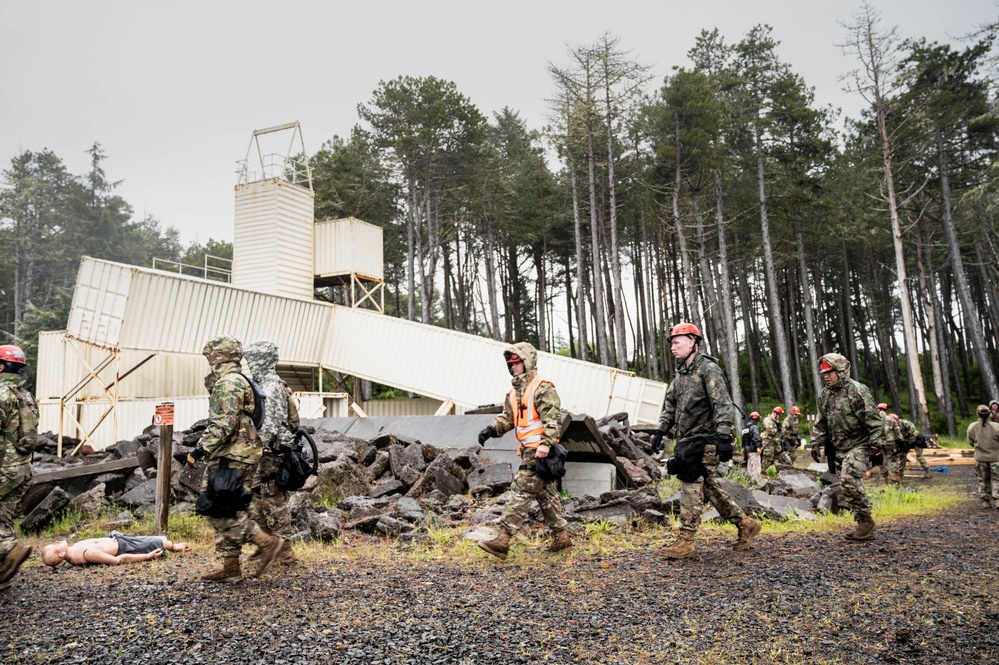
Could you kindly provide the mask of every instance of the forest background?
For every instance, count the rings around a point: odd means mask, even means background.
[[[357,106],[359,122],[347,136],[333,136],[311,157],[317,219],[355,216],[385,228],[387,314],[553,351],[668,381],[674,367],[664,335],[679,320],[695,321],[726,371],[737,403],[752,411],[762,404],[813,404],[821,385],[816,362],[824,352],[842,352],[875,396],[925,429],[954,435],[977,403],[998,397],[999,337],[999,99],[996,92],[995,24],[968,27],[968,37],[958,46],[903,37],[866,4],[843,29],[842,45],[857,65],[843,80],[866,104],[859,117],[843,120],[833,108],[817,106],[807,81],[778,56],[773,31],[762,23],[730,43],[717,31],[703,31],[692,41],[688,61],[660,79],[610,32],[566,51],[564,60],[547,64],[552,84],[547,124],[531,128],[511,107],[484,113],[450,81],[429,75],[385,80]],[[138,217],[103,166],[108,155],[94,142],[88,172],[73,175],[52,151],[26,149],[13,156],[0,185],[0,343],[19,343],[34,359],[38,330],[64,330],[81,255],[147,266],[156,258],[200,266],[206,254],[231,258],[232,244],[222,239],[182,244],[179,233],[150,215]],[[319,296],[336,302],[340,294],[322,291]]]

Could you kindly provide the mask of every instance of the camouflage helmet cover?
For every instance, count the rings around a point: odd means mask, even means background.
[[[820,357],[820,372],[835,371],[841,374],[848,372],[851,365],[848,359],[843,355],[836,353],[830,353]]]
[[[202,352],[212,366],[225,362],[239,362],[243,356],[242,343],[235,338],[226,335],[214,338],[207,343]]]
[[[989,406],[983,405],[979,405],[976,410],[977,415],[980,417],[987,416],[990,414],[990,410]]]

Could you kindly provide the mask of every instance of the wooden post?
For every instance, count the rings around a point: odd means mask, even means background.
[[[159,450],[154,514],[155,518],[154,527],[157,533],[167,533],[168,522],[171,472],[173,447],[172,445],[174,417],[174,403],[157,404],[153,421],[159,428]]]

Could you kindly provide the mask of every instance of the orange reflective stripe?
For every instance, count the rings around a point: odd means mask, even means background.
[[[511,409],[513,415],[515,434],[519,442],[518,451],[518,456],[523,448],[536,448],[541,445],[544,425],[535,406],[535,400],[536,390],[542,381],[541,377],[536,375],[524,390],[522,399],[518,402],[515,390],[511,389],[509,396]]]

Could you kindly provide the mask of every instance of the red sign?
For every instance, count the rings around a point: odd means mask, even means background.
[[[164,403],[156,406],[153,420],[153,424],[158,426],[163,425],[174,425],[174,405],[171,403]]]

